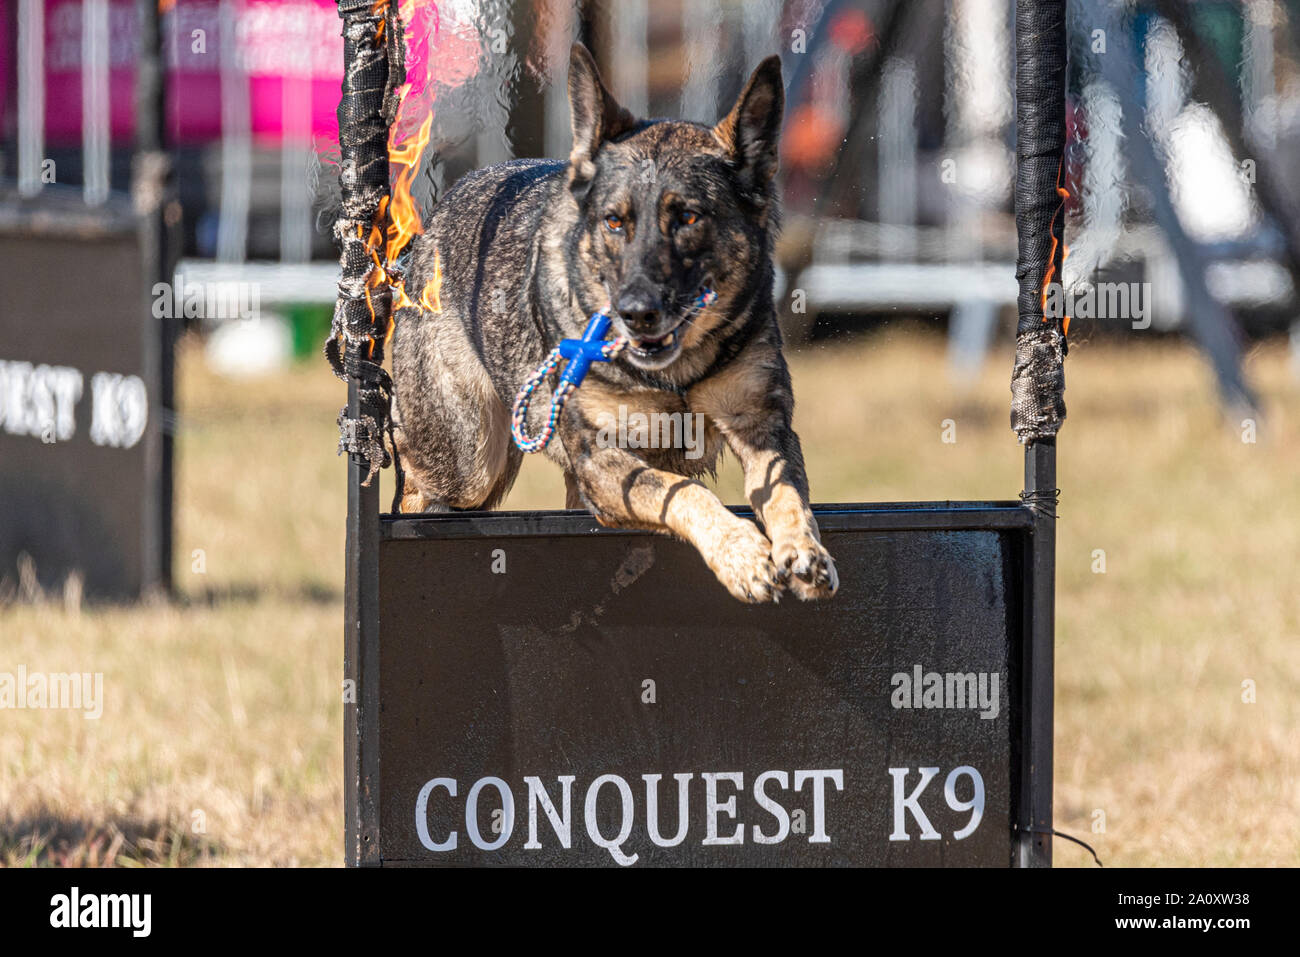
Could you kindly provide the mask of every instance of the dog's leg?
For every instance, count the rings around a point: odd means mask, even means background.
[[[808,486],[800,442],[791,425],[793,398],[783,357],[774,346],[760,345],[691,392],[691,405],[709,416],[739,460],[745,474],[745,494],[770,539],[772,559],[789,588],[802,600],[830,597],[838,587],[838,577],[832,557],[822,545],[817,524],[810,507]]]
[[[401,505],[402,513],[494,508],[507,494],[517,474],[523,455],[511,446],[509,414],[454,314],[445,311],[434,323],[427,315],[400,315],[394,350],[395,410],[398,416],[395,438],[407,482]]]
[[[399,504],[399,511],[403,514],[416,514],[426,511],[430,504],[418,488],[413,487],[413,483],[409,479]]]
[[[774,448],[764,443],[761,430],[757,436],[744,429],[726,433],[729,445],[740,460],[745,474],[745,493],[771,540],[773,559],[791,590],[802,600],[831,597],[838,588],[838,576],[833,559],[821,543],[817,522],[811,510],[798,437],[791,431],[786,433]]]
[[[452,511],[451,507],[445,502],[431,498],[426,495],[417,488],[413,488],[408,475],[407,484],[399,504],[399,512],[404,515],[423,514],[440,514]]]
[[[571,471],[565,470],[564,475],[566,496],[565,499],[565,509],[581,509],[585,507],[575,476]]]
[[[723,585],[734,597],[747,602],[775,601],[779,598],[780,584],[767,539],[753,523],[733,515],[701,482],[650,466],[624,449],[592,447],[590,436],[571,429],[565,437],[577,491],[588,508],[603,525],[674,533],[694,546]]]

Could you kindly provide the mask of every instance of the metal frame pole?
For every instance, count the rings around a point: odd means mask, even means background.
[[[1051,507],[1039,506],[1033,509],[1034,520],[1027,562],[1026,596],[1029,601],[1022,668],[1022,700],[1025,713],[1022,723],[1022,774],[1020,815],[1017,851],[1020,867],[1051,867],[1052,861],[1054,725],[1054,609],[1056,541],[1056,439],[1039,439],[1025,449],[1024,480],[1026,501],[1051,501]]]
[[[344,70],[339,111],[341,209],[335,228],[340,247],[341,274],[334,333],[325,353],[348,380],[348,395],[342,447],[348,448],[345,591],[344,703],[345,775],[345,862],[351,866],[379,864],[378,688],[379,684],[378,606],[379,482],[375,481],[383,452],[380,430],[387,411],[375,382],[381,374],[382,344],[391,309],[391,290],[385,281],[370,288],[372,265],[371,228],[381,223],[380,209],[389,196],[388,132],[395,106],[391,65],[392,31],[401,30],[394,5],[376,5],[374,0],[337,0],[342,21]]]
[[[345,636],[344,673],[350,694],[345,693],[345,863],[350,866],[372,866],[380,863],[378,832],[379,787],[378,696],[379,675],[378,612],[379,482],[364,483],[370,468],[362,455],[353,453],[348,455],[345,588]],[[355,418],[362,414],[359,385],[354,378],[348,382],[348,415]]]
[[[176,194],[174,163],[167,149],[166,126],[167,108],[163,21],[157,0],[136,0],[141,32],[141,43],[135,91],[137,119],[132,172],[132,195],[140,220],[146,299],[141,308],[149,310],[148,299],[157,283],[171,283],[178,254],[180,204]],[[148,362],[156,365],[161,413],[158,440],[157,486],[151,527],[146,528],[146,555],[157,555],[156,564],[145,577],[147,582],[169,592],[172,586],[175,402],[174,349],[180,317],[160,318],[156,337],[147,337],[152,352]]]
[[[1012,376],[1011,425],[1026,446],[1023,499],[1034,517],[1026,564],[1026,616],[1021,680],[1023,702],[1020,806],[1017,824],[1016,861],[1023,867],[1049,867],[1052,861],[1053,783],[1054,621],[1056,489],[1056,435],[1065,417],[1063,361],[1066,348],[1063,322],[1046,316],[1043,305],[1047,282],[1061,279],[1064,254],[1064,203],[1059,191],[1064,175],[1067,40],[1065,0],[1016,0],[1016,86],[1017,172],[1015,206],[1019,248],[1017,270],[1019,286],[1016,358]]]

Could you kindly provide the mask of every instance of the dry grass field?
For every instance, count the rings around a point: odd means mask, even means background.
[[[343,388],[318,361],[272,378],[233,383],[212,377],[192,341],[181,351],[175,600],[136,607],[76,606],[60,597],[0,607],[0,670],[103,671],[105,706],[99,721],[59,711],[5,711],[0,719],[0,864],[331,865],[341,863],[343,467],[333,453]],[[1247,370],[1264,397],[1265,416],[1254,444],[1217,410],[1209,370],[1185,343],[1131,341],[1075,345],[1067,366],[1069,416],[1060,453],[1056,773],[1057,827],[1091,841],[1107,865],[1300,865],[1300,389],[1282,341],[1254,349]],[[798,414],[815,497],[823,501],[1012,498],[1021,487],[1021,454],[1008,427],[1010,353],[1005,344],[977,381],[957,389],[945,372],[942,339],[923,331],[896,332],[806,348],[793,358]],[[561,481],[544,463],[529,462],[509,505],[554,508],[562,502]],[[1057,842],[1058,865],[1091,865],[1081,848]],[[738,472],[730,461],[718,481],[729,500],[737,501]],[[945,419],[955,422],[956,443],[940,441]],[[1243,702],[1243,682],[1253,682],[1255,702]],[[1097,549],[1105,551],[1105,573],[1095,572]]]

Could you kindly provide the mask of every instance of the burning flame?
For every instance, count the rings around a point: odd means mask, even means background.
[[[412,239],[424,231],[418,207],[411,193],[411,188],[424,151],[430,141],[432,118],[430,113],[423,121],[414,137],[400,147],[389,147],[390,164],[397,168],[390,197],[381,199],[368,245],[376,265],[371,275],[377,277],[376,286],[380,281],[389,282],[393,295],[392,310],[416,306],[405,289],[405,278],[390,272],[392,263]],[[432,308],[426,304],[429,286],[440,282],[440,270],[435,253],[435,276],[426,287],[418,304],[425,309]],[[386,347],[395,329],[395,321],[391,312],[384,338]],[[379,224],[385,222],[385,213],[387,217],[386,230],[381,234]],[[382,263],[378,254],[380,247],[385,254]],[[438,298],[435,290],[434,301]]]
[[[1071,321],[1071,317],[1067,315],[1062,318],[1062,334],[1068,336],[1069,325]],[[1069,254],[1069,245],[1063,243],[1062,261],[1063,263]]]
[[[426,283],[418,301],[411,299],[404,287],[404,279],[397,280],[393,285],[395,298],[393,304],[394,309],[417,307],[432,313],[442,313],[440,294],[442,279],[442,273],[439,250],[434,250],[434,274]],[[390,323],[389,335],[392,332]]]
[[[365,242],[373,264],[365,284],[367,302],[373,324],[377,318],[371,294],[386,284],[392,293],[392,304],[383,340],[386,347],[394,331],[393,310],[416,306],[433,311],[440,311],[441,267],[435,252],[434,277],[427,283],[418,302],[412,300],[404,288],[405,279],[393,267],[393,263],[413,238],[423,232],[421,217],[411,190],[425,151],[431,139],[432,113],[426,102],[424,118],[415,132],[399,146],[401,124],[395,121],[391,130],[388,150],[392,183],[390,196],[382,198]],[[398,5],[399,25],[411,23],[417,8],[424,0],[400,0]],[[397,88],[399,118],[406,110],[408,96],[415,85],[409,80]],[[375,0],[371,7],[372,13],[381,14],[388,5],[388,0]],[[383,44],[385,23],[380,21],[374,43]],[[438,33],[436,19],[432,31]],[[373,357],[373,342],[369,349]],[[436,6],[432,10],[436,18]]]
[[[433,276],[426,284],[420,298],[420,307],[432,313],[441,313],[440,291],[442,282],[442,273],[439,250],[435,249],[434,254],[434,271]]]
[[[418,170],[423,153],[429,142],[431,133],[432,114],[428,114],[412,139],[398,148],[389,147],[390,164],[399,168],[392,188],[392,201],[389,207],[390,219],[387,231],[386,257],[391,263],[414,236],[422,233],[422,224],[418,209],[411,194],[411,185]]]
[[[1050,284],[1055,271],[1055,260],[1058,241],[1055,235],[1055,223],[1057,214],[1063,212],[1065,208],[1065,201],[1070,197],[1068,190],[1060,186],[1060,171],[1058,167],[1058,179],[1057,192],[1062,202],[1054,213],[1049,226],[1049,233],[1051,237],[1051,244],[1048,261],[1043,280],[1041,294],[1041,302],[1044,322],[1048,321],[1047,310],[1047,303]],[[1070,316],[1064,316],[1062,320],[1062,332],[1067,336],[1070,322]],[[1069,251],[1068,245],[1064,245],[1062,252],[1062,265]]]
[[[366,242],[367,250],[374,264],[367,276],[365,284],[365,294],[373,328],[377,320],[374,304],[371,297],[373,291],[388,282],[388,274],[378,252],[382,247],[383,234],[379,224],[384,222],[384,214],[389,200],[385,196],[380,202]],[[374,341],[367,343],[368,357],[373,357]],[[391,332],[392,319],[390,314],[390,329],[385,332],[385,344]],[[358,225],[358,235],[362,234],[363,228]]]

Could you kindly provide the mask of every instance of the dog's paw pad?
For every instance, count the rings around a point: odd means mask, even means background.
[[[781,576],[771,556],[770,543],[757,527],[747,522],[740,522],[737,527],[729,531],[721,538],[710,566],[719,580],[735,598],[750,603],[778,602],[782,586]]]
[[[835,594],[839,584],[838,575],[833,558],[813,536],[809,535],[782,542],[773,546],[773,555],[786,585],[801,600],[808,600],[828,598]]]

